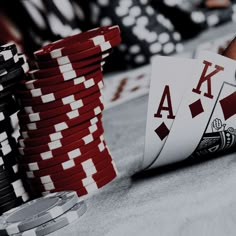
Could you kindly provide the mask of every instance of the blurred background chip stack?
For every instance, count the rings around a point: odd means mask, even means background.
[[[33,58],[33,52],[49,42],[52,42],[79,32],[102,26],[119,25],[121,29],[121,34],[123,40],[119,47],[115,48],[110,60],[105,67],[107,72],[111,72],[125,70],[128,68],[135,68],[149,63],[152,56],[157,54],[162,55],[170,55],[182,52],[186,41],[194,39],[201,33],[209,29],[235,20],[235,0],[177,0],[173,1],[167,0],[93,0],[89,1],[69,0],[58,1],[56,0],[29,0],[16,2],[8,1],[0,3],[2,12],[1,30],[3,33],[0,38],[0,42],[4,43],[10,40],[14,40],[29,57]]]

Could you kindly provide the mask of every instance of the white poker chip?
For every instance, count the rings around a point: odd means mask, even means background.
[[[52,220],[52,222],[56,218],[62,215],[70,209],[75,206],[78,200],[78,197],[75,191],[68,191],[66,192],[61,192],[49,194],[41,198],[33,200],[23,205],[4,213],[0,219],[0,235],[10,235],[15,234],[26,231],[32,229]]]
[[[39,226],[26,231],[21,233],[15,234],[15,236],[43,236],[49,234],[58,230],[78,220],[85,213],[87,209],[86,204],[82,201],[80,202],[79,202],[75,205],[69,210],[65,213],[58,217],[53,220],[47,222]]]

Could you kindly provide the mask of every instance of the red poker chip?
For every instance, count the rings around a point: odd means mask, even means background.
[[[77,189],[73,190],[76,191],[77,195],[80,197],[84,196],[85,195],[90,194],[94,192],[99,189],[100,189],[106,185],[111,182],[117,177],[117,173],[114,172],[100,179],[95,183],[93,183],[82,188]]]
[[[71,103],[82,99],[87,101],[91,101],[92,103],[92,96],[96,93],[100,93],[100,89],[101,85],[99,84],[85,90],[77,92],[77,93],[69,95],[52,102],[44,104],[40,104],[32,106],[21,107],[23,107],[26,113],[32,113],[39,112],[47,110],[49,110],[63,106]]]
[[[75,141],[78,148],[79,147],[89,144],[98,138],[104,132],[103,129],[102,124],[100,123],[93,132],[82,132],[77,134],[77,133],[62,139],[50,143],[32,147],[27,147],[29,146],[23,147],[19,147],[18,149],[21,155],[33,155],[38,153],[42,153],[52,151],[53,156],[54,155],[58,155],[63,154],[66,149],[68,145],[72,145]]]
[[[95,123],[83,129],[82,129],[78,126],[73,127],[67,130],[64,130],[67,132],[60,132],[48,135],[49,136],[41,136],[38,138],[30,138],[26,139],[22,138],[23,137],[18,138],[18,143],[19,147],[26,148],[28,147],[33,148],[44,145],[52,146],[57,145],[64,140],[76,135],[78,137],[83,137],[88,135],[96,131],[101,124],[101,120],[97,118],[96,123]],[[54,140],[49,140],[52,139]]]
[[[74,140],[74,141],[64,146],[59,146],[58,148],[52,149],[49,148],[45,145],[41,145],[42,149],[36,147],[28,148],[23,148],[19,147],[18,149],[21,155],[30,156],[34,156],[32,157],[39,155],[42,157],[53,156],[58,156],[63,154],[67,152],[69,152],[77,147],[79,149],[84,147],[90,144],[96,140],[99,136],[103,135],[104,131],[103,128],[104,127],[100,128],[96,131],[83,139]],[[67,143],[67,139],[65,142]]]
[[[108,150],[107,149],[105,142],[101,141],[100,141],[97,146],[92,147],[89,151],[77,157],[69,159],[63,155],[57,157],[52,159],[47,160],[43,160],[36,162],[30,162],[30,160],[28,157],[27,161],[29,162],[21,162],[20,168],[21,167],[22,167],[25,173],[25,170],[29,171],[26,173],[28,173],[27,177],[32,179],[33,178],[40,177],[41,184],[42,183],[46,183],[59,180],[62,178],[67,178],[71,176],[73,174],[77,173],[77,165],[81,166],[81,163],[84,162],[84,167],[87,162],[91,163],[90,162],[89,159],[93,159],[94,164],[95,163],[100,161],[102,157],[102,152],[104,155],[104,150]],[[24,160],[26,159],[25,157]]]
[[[97,76],[102,74],[101,68],[97,70],[82,76],[75,78],[71,80],[56,84],[53,87],[52,85],[46,86],[34,87],[34,85],[32,84],[28,84],[25,82],[28,82],[26,80],[22,81],[21,82],[20,86],[25,88],[18,91],[17,92],[17,93],[20,97],[25,95],[23,94],[27,91],[31,93],[33,97],[36,96],[40,96],[44,94],[45,94],[62,90],[77,85]]]
[[[36,113],[26,114],[22,112],[18,113],[18,116],[19,120],[25,123],[35,122],[45,120],[50,119],[56,116],[60,115],[64,113],[67,113],[74,110],[79,110],[77,111],[81,114],[83,114],[94,108],[94,104],[98,104],[96,102],[100,100],[101,102],[102,100],[102,96],[98,97],[99,93],[97,93],[96,96],[93,96],[94,100],[90,103],[86,103],[86,99],[85,102],[83,100],[79,100],[66,105],[61,106],[61,107]]]
[[[76,126],[80,125],[78,126],[84,125],[85,122],[89,120],[93,120],[97,116],[101,114],[101,112],[95,116],[94,115],[94,111],[90,111],[90,112],[85,113],[81,119],[81,116],[73,119],[66,122],[62,122],[53,126],[48,127],[40,129],[41,130],[31,130],[23,129],[21,126],[20,132],[23,138],[34,137],[38,137],[41,135],[45,135],[58,132],[63,131],[72,127]],[[103,105],[102,107],[102,111],[104,109]]]
[[[84,132],[87,130],[91,131],[95,125],[98,125],[101,120],[101,116],[97,116],[99,117],[94,117],[93,122],[89,121],[84,123],[84,124],[78,126],[72,127],[63,131],[50,134],[42,136],[31,138],[26,138],[20,137],[18,140],[19,146],[24,147],[29,146],[31,147],[49,143],[65,138],[79,132]]]
[[[92,163],[99,163],[103,159],[104,155],[108,153],[109,152],[106,146],[105,147],[105,143],[101,142],[99,145],[85,154],[77,158],[60,162],[58,164],[50,166],[46,166],[45,161],[36,162],[32,163],[25,163],[21,164],[21,166],[24,170],[29,171],[30,175],[32,176],[34,180],[35,178],[43,184],[52,182],[59,181],[63,178],[67,178],[75,174],[80,170],[81,166],[86,167],[90,168],[92,159]],[[34,172],[36,171],[40,171],[40,179],[34,176],[38,174]]]
[[[20,122],[20,126],[23,128],[30,130],[40,130],[38,129],[49,127],[47,128],[54,127],[55,129],[59,126],[63,123],[63,124],[73,120],[78,119],[79,123],[82,123],[91,118],[90,113],[91,112],[93,112],[93,116],[97,116],[99,114],[104,110],[104,106],[102,102],[100,100],[93,103],[91,103],[90,109],[92,110],[91,111],[83,113],[80,114],[79,110],[74,110],[70,112],[63,114],[53,118],[36,122],[28,123],[24,124],[23,122]],[[85,109],[87,109],[87,106],[85,106]]]
[[[100,179],[112,173],[116,172],[115,167],[112,161],[108,158],[107,160],[105,159],[104,163],[105,164],[101,165],[102,170],[101,168],[100,170],[98,166],[98,171],[93,174],[89,176],[86,175],[83,170],[72,176],[64,180],[63,179],[60,181],[52,183],[44,184],[33,184],[34,189],[38,189],[36,190],[41,192],[48,191],[63,191],[64,188],[73,189],[78,189],[86,186],[92,183],[96,182]],[[96,166],[95,168],[91,171],[96,171]]]
[[[76,52],[80,52],[81,51],[86,50],[102,43],[111,39],[120,34],[119,26],[109,26],[107,27],[102,27],[90,30],[90,31],[85,32],[62,39],[52,43],[43,47],[39,50],[34,53],[35,58],[38,60],[51,60],[49,59],[60,57],[64,55],[73,54]]]
[[[96,84],[100,85],[101,89],[103,86],[103,77],[102,75],[98,75],[98,76],[94,78],[90,78],[90,79],[84,82],[69,88],[52,93],[50,93],[37,97],[32,97],[32,95],[30,92],[26,91],[24,93],[27,98],[23,98],[20,100],[21,102],[24,106],[31,105],[35,105],[44,103],[48,103],[76,93],[81,92],[96,85]]]
[[[81,150],[76,147],[72,147],[73,149],[58,156],[53,156],[49,151],[48,155],[39,155],[23,156],[19,156],[20,163],[21,162],[26,163],[30,163],[37,162],[40,166],[41,164],[40,168],[47,168],[51,166],[57,165],[63,162],[77,158],[79,158],[85,155],[95,149],[97,150],[97,147],[103,143],[104,139],[103,135],[102,134],[99,138],[92,143],[85,146],[84,145],[82,149]],[[42,172],[34,172],[35,176],[29,177],[31,176],[26,176],[29,178],[33,178],[37,176],[43,176],[42,173],[43,170],[39,170]]]
[[[98,56],[92,57],[88,59],[74,62],[59,66],[55,66],[50,68],[45,69],[41,69],[33,70],[29,72],[29,76],[33,79],[42,79],[61,74],[71,71],[85,68],[94,64],[97,64],[102,62],[106,58],[111,54],[108,52]]]
[[[68,128],[65,127],[65,128],[60,131],[52,132],[47,133],[46,131],[48,131],[48,128],[46,128],[34,131],[24,131],[20,130],[21,137],[24,139],[24,142],[33,146],[40,144],[43,142],[50,142],[55,141],[64,137],[66,137],[72,134],[74,133],[72,132],[78,132],[89,127],[90,126],[96,124],[101,119],[102,115],[102,114],[97,115],[99,116],[93,117],[87,121],[84,122],[78,125],[68,126]]]
[[[107,176],[117,176],[117,171],[114,162],[111,162],[106,168],[91,176],[87,178],[80,180],[82,179],[77,179],[77,182],[74,178],[74,183],[70,182],[66,185],[50,190],[50,192],[56,192],[68,190],[74,190],[78,189],[85,188],[91,184],[95,184],[99,182],[99,181]],[[72,179],[71,180],[72,182]]]
[[[49,103],[51,105],[52,103],[54,107],[47,109],[48,108],[44,106],[35,108],[33,107],[23,107],[23,110],[21,110],[21,115],[25,117],[26,116],[28,117],[31,122],[39,118],[36,117],[45,117],[45,112],[48,112],[47,117],[49,117],[49,118],[54,116],[54,114],[60,114],[59,111],[60,110],[63,108],[63,110],[66,109],[70,108],[70,110],[74,109],[78,109],[83,107],[99,99],[102,95],[100,90],[99,90],[86,97],[77,99],[75,101],[75,96],[73,93],[73,99],[72,99],[69,101],[65,99],[56,100],[55,102]],[[63,101],[64,104],[63,105],[61,101]]]
[[[41,192],[54,190],[58,188],[62,188],[67,185],[73,181],[77,183],[81,180],[82,182],[86,177],[90,177],[91,176],[87,176],[85,172],[87,171],[89,172],[89,169],[85,170],[84,171],[82,167],[80,168],[82,169],[78,170],[77,174],[73,175],[66,179],[61,179],[61,180],[57,182],[53,182],[44,184],[41,184],[40,182],[33,180],[34,181],[30,180],[27,181],[34,185],[35,185],[37,190],[41,191]],[[97,171],[97,173],[101,172],[112,163],[112,159],[108,156],[103,156],[103,159],[105,159],[92,168],[90,170],[91,172],[95,170]],[[90,184],[95,181],[89,180],[91,181],[87,184]],[[79,184],[79,188],[85,186]],[[102,175],[98,176],[101,177],[101,176]]]
[[[64,185],[64,183],[69,182],[68,180],[73,176],[77,176],[77,179],[82,179],[92,175],[100,170],[104,169],[107,165],[108,164],[112,162],[112,158],[107,149],[104,150],[104,151],[99,154],[92,157],[83,162],[78,163],[72,168],[71,168],[64,170],[62,169],[61,165],[56,165],[60,169],[56,172],[52,173],[50,171],[50,175],[41,176],[41,177],[30,178],[30,181],[33,183],[46,186],[48,184],[59,183]],[[61,172],[63,177],[60,178],[55,180],[54,176],[58,176],[57,175],[59,171]],[[33,173],[36,171],[29,171],[26,173]],[[28,169],[28,166],[24,166],[24,169]],[[41,170],[45,172],[44,168]]]
[[[89,74],[93,72],[98,70],[102,70],[102,68],[105,63],[104,60],[103,62],[92,65],[81,69],[75,70],[71,70],[71,71],[46,78],[42,79],[30,80],[26,80],[23,82],[23,86],[27,87],[31,87],[40,88],[47,86],[51,86],[56,84],[60,84],[63,82],[69,81],[78,77]]]
[[[54,59],[46,61],[36,61],[36,64],[39,69],[50,69],[54,67],[59,67],[63,69],[64,70],[63,66],[64,67],[67,67],[67,65],[73,64],[78,62],[81,63],[81,67],[84,67],[90,65],[91,63],[95,63],[97,61],[101,61],[105,59],[107,57],[112,53],[112,49],[111,49],[102,53],[94,55],[90,57],[79,60],[81,59],[74,58],[74,61],[61,61],[61,63],[59,59],[59,61]],[[60,64],[58,63],[60,62]]]
[[[75,189],[73,190],[76,191],[77,195],[81,197],[87,194],[90,194],[96,191],[104,186],[109,183],[113,181],[117,176],[117,172],[115,169],[115,171],[111,173],[107,173],[106,175],[99,179],[97,181],[87,185],[87,186],[81,188]],[[38,190],[34,189],[33,188],[33,192],[40,195],[42,194],[45,195],[50,193],[51,192],[57,192],[53,190],[51,191],[46,191],[42,192]]]
[[[90,72],[97,69],[102,66],[103,66],[104,62],[100,63],[96,64],[98,65],[90,66],[86,67],[82,69],[74,70],[64,73],[58,74],[58,75],[47,78],[32,80],[27,81],[27,84],[36,84],[36,86],[46,86],[50,84],[54,84],[69,80],[82,75]],[[88,50],[75,54],[70,55],[66,57],[61,57],[60,60],[62,61],[65,59],[67,63],[70,63],[70,58],[72,62],[74,60],[76,61],[84,59],[106,51],[117,45],[121,42],[121,38],[120,37],[116,37],[109,42],[104,43],[103,45],[97,46]]]

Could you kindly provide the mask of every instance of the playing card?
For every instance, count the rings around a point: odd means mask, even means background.
[[[131,100],[144,95],[148,93],[150,85],[150,66],[145,66],[138,69],[134,69],[127,72],[118,73],[113,75],[106,75],[104,79],[104,83],[105,85],[103,90],[104,104],[106,109],[110,108]]]
[[[148,111],[146,127],[145,146],[145,151],[143,164],[143,168],[147,168],[150,164],[151,165],[161,152],[162,148],[166,141],[170,132],[171,128],[179,107],[183,94],[189,83],[192,75],[196,69],[196,64],[195,60],[191,59],[182,59],[171,57],[166,57],[158,56],[153,58],[152,62],[151,81],[149,96]]]
[[[227,82],[235,86],[235,73],[236,63],[232,60],[214,53],[206,52],[199,53],[199,60],[196,60],[196,64],[194,67],[198,68],[197,72],[195,71],[193,75],[188,78],[193,82],[187,90],[181,103],[178,114],[173,123],[171,132],[168,137],[166,143],[156,161],[152,166],[153,167],[169,164],[183,160],[189,157],[197,147],[204,133],[209,120],[224,82]],[[198,67],[200,62],[200,68]]]
[[[228,83],[224,81],[215,106],[211,116],[207,125],[207,127],[201,140],[196,150],[192,156],[199,156],[220,151],[228,149],[236,145],[236,105],[235,107],[236,101],[236,86]]]

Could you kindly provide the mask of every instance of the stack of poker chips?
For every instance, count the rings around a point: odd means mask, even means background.
[[[93,25],[100,26],[105,26],[113,24],[118,24],[121,30],[123,42],[117,48],[114,54],[114,58],[107,69],[118,69],[138,67],[150,63],[151,56],[158,55],[170,55],[174,53],[182,52],[183,48],[181,41],[181,35],[176,30],[171,22],[161,14],[158,10],[153,8],[148,0],[113,0],[109,1],[91,0],[86,4],[89,4],[91,10],[90,15],[97,16],[91,18]],[[114,63],[119,56],[120,58],[120,64]]]
[[[67,192],[53,193],[48,195],[31,201],[25,204],[11,210],[3,214],[0,218],[0,236],[11,236],[13,235],[18,236],[40,236],[47,235],[54,232],[79,220],[81,216],[85,213],[87,209],[86,205],[83,201],[79,201],[77,194],[73,191],[65,191]]]
[[[111,27],[102,27],[69,37],[47,45],[34,54],[39,69],[29,72],[27,80],[21,82],[22,89],[16,92],[22,109],[18,114],[21,135],[19,139],[20,165],[25,174],[32,191],[36,196],[50,192],[55,192],[67,190],[75,190],[79,196],[88,194],[112,181],[117,175],[117,171],[103,137],[102,112],[104,107],[101,95],[101,90],[103,86],[103,78],[102,67],[105,63],[104,59],[110,55],[112,48],[121,42],[119,26]]]
[[[25,72],[28,72],[28,65],[24,56],[17,54],[17,49],[15,44],[10,43],[5,45],[0,46],[0,215],[4,212],[27,201],[29,196],[24,187],[19,171],[17,160],[18,151],[15,136],[17,139],[14,124],[16,124],[16,113],[19,109],[13,95],[19,81],[24,78]]]

